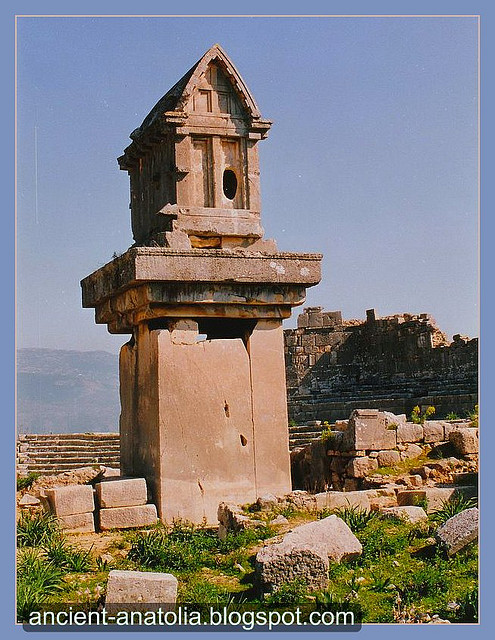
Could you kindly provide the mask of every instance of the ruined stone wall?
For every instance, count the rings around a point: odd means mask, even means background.
[[[309,420],[334,420],[347,418],[353,409],[366,407],[409,414],[415,405],[432,405],[436,407],[436,417],[443,417],[452,411],[463,417],[477,402],[478,354],[478,340],[457,335],[450,344],[429,314],[403,314],[378,318],[373,310],[367,311],[367,320],[343,320],[340,311],[326,312],[320,307],[308,307],[298,318],[298,328],[285,330],[285,349],[289,412],[289,418],[301,424]]]

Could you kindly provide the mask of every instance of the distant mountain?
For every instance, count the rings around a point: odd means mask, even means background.
[[[18,433],[62,433],[118,431],[120,407],[118,385],[118,356],[104,351],[85,352],[44,349],[20,349],[17,353],[17,397]]]

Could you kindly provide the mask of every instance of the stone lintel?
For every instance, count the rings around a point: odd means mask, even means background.
[[[97,307],[110,298],[136,285],[148,283],[221,283],[263,285],[270,287],[281,285],[296,285],[307,287],[318,284],[321,277],[321,254],[277,253],[270,254],[245,250],[205,249],[182,250],[157,247],[137,247],[129,250],[81,281],[83,302],[83,307]]]

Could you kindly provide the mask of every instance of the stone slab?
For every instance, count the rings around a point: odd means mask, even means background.
[[[334,514],[320,520],[301,525],[296,527],[284,537],[284,542],[295,545],[310,542],[317,545],[321,545],[325,550],[328,557],[332,562],[339,562],[354,558],[362,553],[362,545],[345,522]]]
[[[354,507],[366,510],[370,510],[370,499],[366,491],[354,491],[350,492],[330,491],[319,493],[314,495],[317,510],[327,509],[332,510],[344,507]]]
[[[446,550],[448,555],[453,555],[470,543],[478,539],[478,522],[479,516],[478,509],[476,507],[468,509],[465,509],[448,520],[437,530],[436,535],[437,540]]]
[[[123,529],[141,527],[152,525],[158,521],[156,508],[154,504],[146,504],[146,505],[100,509],[98,515],[99,525],[99,529],[103,531],[113,529]]]
[[[470,498],[477,495],[477,487],[425,487],[421,489],[416,489],[399,491],[397,495],[397,501],[399,506],[407,506],[411,505],[416,506],[422,501],[426,499],[427,503],[427,513],[431,513],[439,509],[455,495],[462,495],[466,498]]]
[[[57,516],[63,516],[91,512],[95,509],[93,491],[93,487],[89,485],[67,485],[60,487],[55,487],[50,489],[46,489],[46,495],[52,512]]]
[[[371,409],[358,409],[353,411],[350,417],[347,430],[344,433],[344,443],[347,449],[360,450],[371,450],[394,449],[396,445],[396,430],[385,428],[385,419],[382,413],[377,410]]]
[[[406,422],[398,425],[397,432],[397,443],[413,443],[422,441],[424,436],[423,429],[423,425],[410,422]]]
[[[156,611],[159,607],[164,611],[172,611],[176,602],[178,581],[172,574],[165,573],[113,570],[109,572],[105,602],[105,607],[108,614],[114,615],[119,611]]]
[[[62,529],[71,533],[87,533],[95,531],[94,516],[93,512],[88,513],[84,513],[62,516],[58,516],[58,520]]]
[[[101,508],[110,508],[143,505],[147,503],[147,493],[146,480],[143,478],[129,478],[127,479],[111,479],[107,481],[98,483],[95,486],[98,503]]]
[[[395,507],[387,508],[381,510],[381,513],[386,517],[398,518],[399,519],[414,524],[419,522],[423,522],[428,520],[427,514],[422,507],[416,506],[399,506]]]

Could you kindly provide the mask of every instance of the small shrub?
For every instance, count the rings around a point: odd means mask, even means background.
[[[46,557],[57,567],[68,572],[83,573],[91,570],[92,566],[91,558],[90,554],[91,550],[87,551],[79,550],[74,548],[61,538],[57,540],[52,540],[49,545],[45,547]]]
[[[40,474],[36,472],[30,472],[27,476],[23,477],[17,477],[16,481],[16,485],[17,491],[29,488],[40,476]]]
[[[377,518],[369,523],[363,531],[357,532],[357,536],[360,540],[363,546],[363,551],[362,555],[357,562],[361,564],[365,563],[369,560],[373,560],[394,555],[407,548],[409,544],[408,536],[409,532],[409,526],[405,523],[392,523],[385,525],[384,521]]]
[[[470,426],[473,427],[478,428],[479,424],[479,406],[480,405],[476,404],[472,412],[469,413],[468,416],[470,418],[471,422]]]
[[[338,508],[333,510],[333,513],[343,520],[350,528],[354,533],[361,531],[372,521],[377,517],[376,512],[370,511],[354,506],[349,505],[347,506]]]
[[[454,412],[449,412],[446,416],[446,420],[458,420],[459,418],[459,416]]]
[[[19,519],[17,526],[17,541],[18,547],[34,547],[47,545],[61,536],[59,525],[57,520],[53,515],[45,513],[34,513],[36,514],[23,513]]]
[[[443,524],[452,517],[466,509],[478,506],[477,505],[477,498],[467,498],[461,494],[454,494],[451,499],[444,501],[439,509],[430,514],[430,519],[439,525]]]
[[[415,406],[412,411],[411,416],[411,422],[418,424],[423,424],[430,417],[435,414],[435,406],[429,406],[422,412],[419,406]]]
[[[411,603],[425,597],[434,596],[447,590],[449,582],[449,569],[447,565],[432,562],[407,573],[401,579],[400,592],[403,602],[407,603]]]

